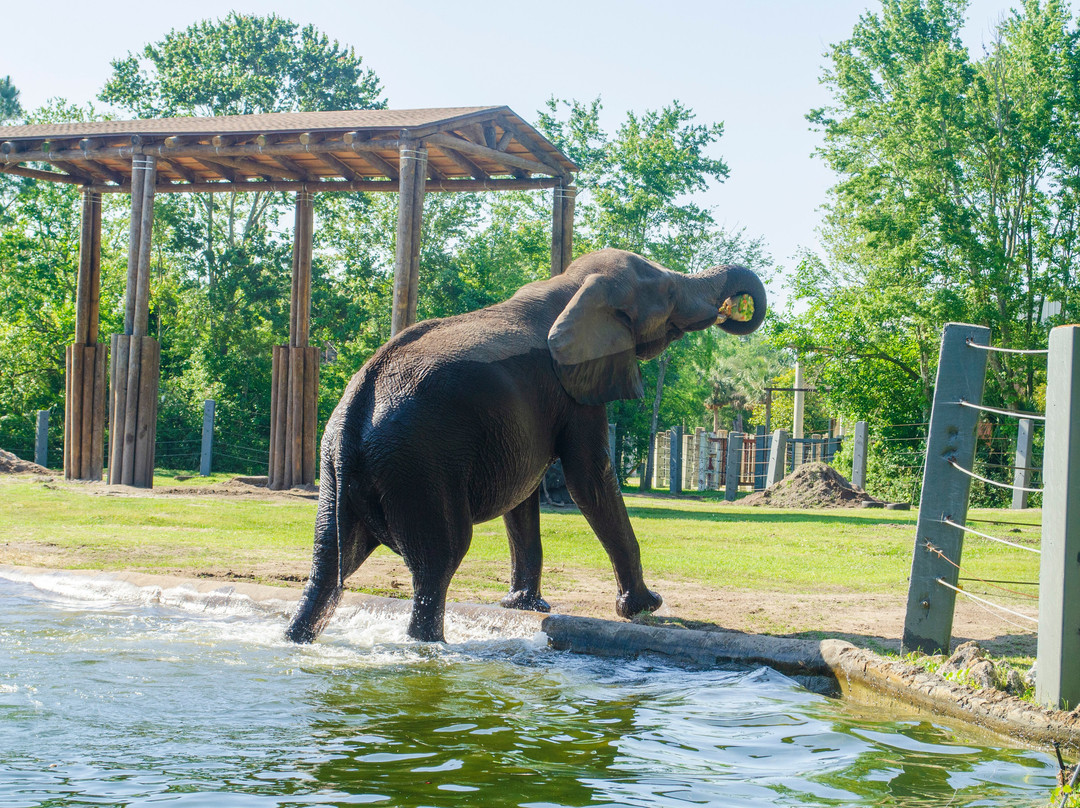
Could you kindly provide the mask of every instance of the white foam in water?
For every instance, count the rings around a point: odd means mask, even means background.
[[[282,642],[285,623],[298,606],[298,599],[256,601],[227,585],[201,592],[189,583],[174,587],[138,586],[105,573],[90,575],[65,571],[26,571],[0,568],[0,578],[34,587],[66,605],[102,610],[118,607],[143,607],[162,606],[193,614],[226,618],[262,618],[255,632],[243,630],[238,637],[235,628],[226,632],[229,639],[244,639],[262,644]],[[493,644],[508,643],[507,652],[547,648],[547,636],[535,630],[535,620],[514,615],[487,615],[478,610],[466,616],[447,611],[445,625],[448,646],[462,651],[475,650],[478,644],[495,651]],[[379,646],[420,645],[406,635],[408,611],[365,604],[338,608],[324,635],[325,641],[317,645],[343,645],[358,649],[371,649]]]

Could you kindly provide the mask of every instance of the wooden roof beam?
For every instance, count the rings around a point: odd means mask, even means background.
[[[546,164],[475,144],[470,141],[444,134],[435,134],[428,136],[424,139],[426,143],[437,146],[445,152],[447,149],[483,157],[492,161],[533,173],[561,176],[563,171]]]
[[[498,120],[499,125],[503,127],[504,131],[510,131],[518,142],[531,153],[534,158],[547,166],[545,172],[557,176],[561,176],[568,182],[572,179],[569,171],[548,161],[546,153],[537,140],[525,130],[516,126],[506,118],[502,117]]]
[[[18,176],[22,176],[45,181],[66,183],[70,184],[85,185],[85,182],[70,175],[51,171],[46,171],[24,167],[18,164],[0,164],[0,173],[4,173]],[[116,190],[111,186],[107,186],[111,190]]]
[[[398,192],[399,182],[388,180],[367,179],[356,181],[313,180],[308,182],[247,180],[231,181],[208,181],[192,184],[171,183],[156,186],[155,193],[202,192],[291,192],[305,189],[310,192]],[[560,183],[560,179],[544,177],[527,179],[495,178],[484,180],[465,179],[427,182],[425,188],[426,192],[467,192],[509,190],[538,190],[556,187]],[[104,193],[130,192],[130,185],[123,187],[108,185],[92,185],[89,190]],[[69,177],[60,181],[74,182]],[[15,174],[12,168],[3,169]],[[61,175],[49,175],[58,179]]]
[[[357,132],[344,133],[343,142],[355,152],[361,156],[374,167],[385,175],[395,180],[399,178],[399,169],[376,153],[371,141],[367,141]],[[394,149],[399,147],[395,144]]]
[[[231,183],[239,183],[243,181],[232,167],[217,162],[217,161],[205,156],[194,158],[208,170],[223,176]]]
[[[329,153],[323,153],[317,155],[321,162],[350,181],[362,181],[366,178],[346,163],[333,154]]]
[[[158,160],[178,175],[180,175],[183,179],[192,184],[204,181],[204,178],[180,163],[178,160],[163,157]]]

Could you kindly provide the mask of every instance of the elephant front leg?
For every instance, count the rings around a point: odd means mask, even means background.
[[[543,555],[540,532],[539,515],[540,492],[538,487],[531,495],[504,516],[509,542],[511,561],[511,581],[509,593],[502,599],[501,605],[506,608],[550,612],[550,606],[540,594]]]
[[[645,585],[641,564],[639,546],[623,502],[621,491],[608,453],[606,412],[602,406],[587,408],[568,430],[559,444],[568,490],[604,547],[612,563],[618,588],[616,611],[621,617],[628,618],[640,613],[656,611],[662,604],[664,599]]]

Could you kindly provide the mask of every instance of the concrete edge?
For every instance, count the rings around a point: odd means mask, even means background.
[[[842,640],[799,640],[729,631],[707,631],[656,626],[576,616],[507,610],[497,606],[465,603],[447,603],[448,616],[495,629],[501,628],[518,632],[544,632],[555,650],[621,658],[653,653],[681,663],[701,666],[734,665],[769,666],[817,692],[879,707],[899,701],[914,708],[1033,745],[1048,746],[1055,742],[1080,753],[1080,712],[1048,711],[1000,691],[972,690],[908,664],[887,659]],[[300,598],[298,588],[137,573],[49,569],[0,565],[0,574],[70,576],[122,582],[138,587],[220,596],[223,602],[235,596],[246,598],[262,610],[288,616]],[[409,614],[412,601],[347,592],[340,606],[399,615]]]

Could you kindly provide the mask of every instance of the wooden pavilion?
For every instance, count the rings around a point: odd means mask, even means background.
[[[314,482],[316,462],[316,408],[319,350],[309,344],[314,193],[352,191],[400,193],[391,334],[415,323],[424,194],[430,192],[554,188],[551,271],[558,275],[571,260],[576,165],[507,106],[439,109],[333,111],[0,127],[0,172],[83,187],[83,200],[75,336],[66,356],[64,468],[67,479],[102,479],[106,401],[106,348],[99,340],[101,193],[130,193],[131,213],[124,333],[111,336],[109,372],[109,483],[152,487],[161,347],[148,333],[150,247],[155,193],[274,191],[296,193],[289,343],[273,349],[269,486],[277,489]]]

